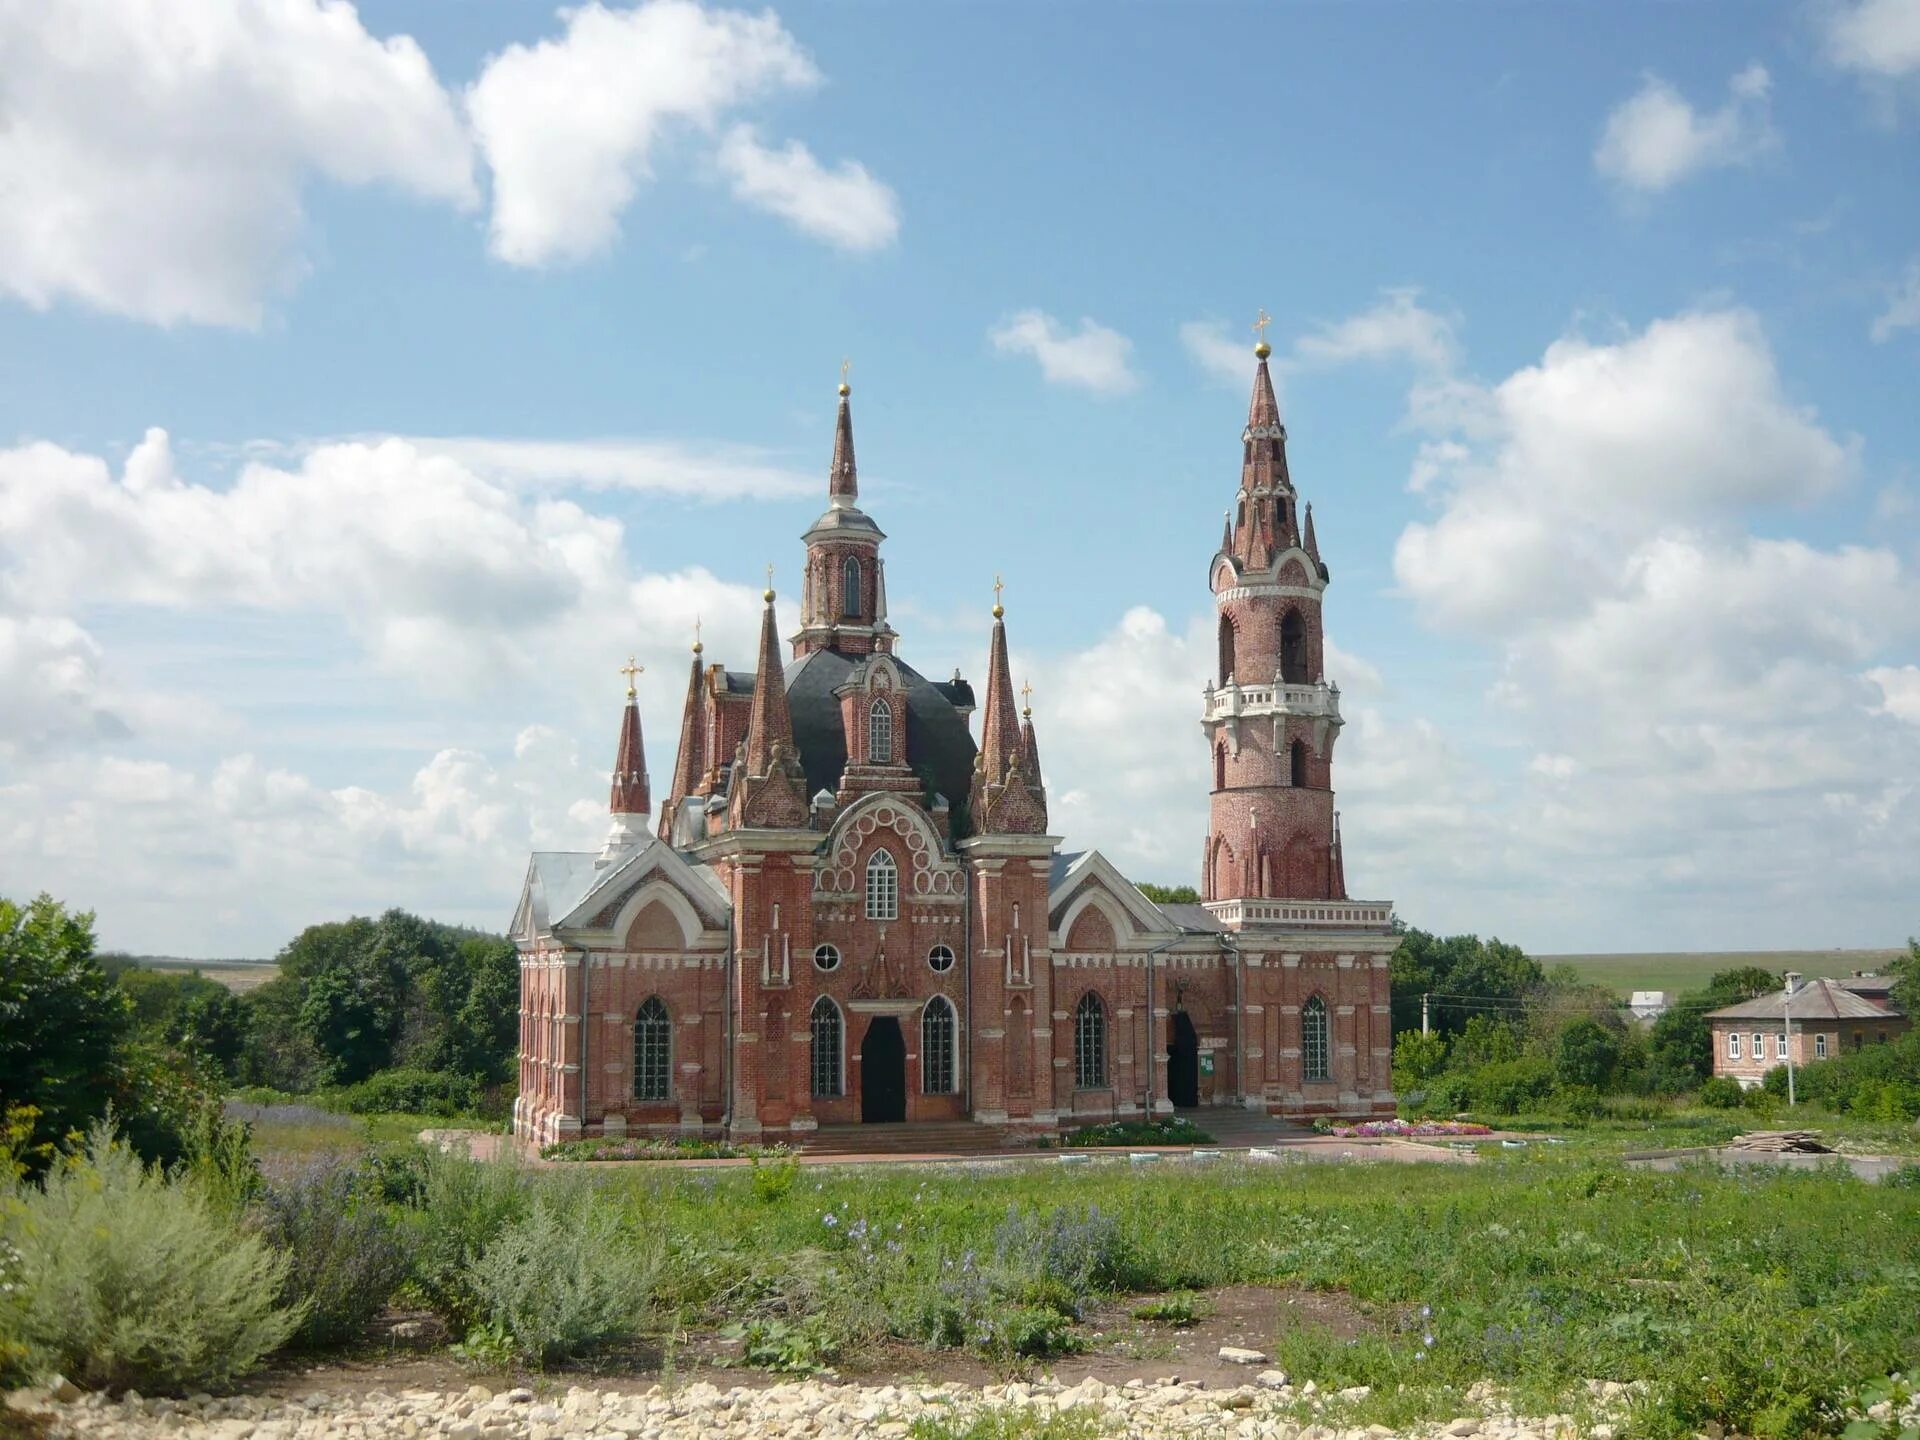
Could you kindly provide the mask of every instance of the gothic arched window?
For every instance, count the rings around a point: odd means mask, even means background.
[[[1312,1082],[1329,1079],[1329,1034],[1327,1010],[1324,1001],[1317,995],[1308,1000],[1301,1011],[1301,1044],[1304,1077]]]
[[[634,1098],[644,1101],[665,1101],[671,1099],[671,1023],[667,1008],[659,997],[653,996],[640,1006],[634,1028]]]
[[[955,1087],[956,1018],[952,1005],[945,997],[935,996],[924,1006],[922,1018],[921,1052],[923,1092],[930,1095],[952,1094]]]
[[[1305,787],[1308,783],[1308,773],[1307,769],[1308,753],[1305,743],[1297,738],[1290,747],[1290,784],[1295,787]]]
[[[1235,648],[1236,637],[1232,620],[1228,615],[1222,613],[1219,623],[1219,678],[1222,685],[1234,676],[1236,663]]]
[[[893,762],[893,711],[885,698],[875,698],[870,708],[868,718],[868,762],[875,764],[887,764]]]
[[[1226,778],[1227,746],[1223,743],[1215,749],[1215,765],[1214,788],[1217,791],[1226,789]]]
[[[837,1098],[843,1094],[843,1022],[840,1010],[830,998],[822,996],[816,1000],[811,1013],[811,1093],[816,1098]]]
[[[1076,1007],[1074,1030],[1075,1082],[1077,1088],[1103,1088],[1106,1083],[1106,1019],[1104,1006],[1097,993],[1087,992]]]
[[[882,849],[875,852],[866,866],[865,917],[871,920],[895,920],[898,916],[898,874],[895,862],[888,851]]]
[[[846,618],[859,618],[862,614],[862,569],[859,559],[854,556],[847,556],[843,564],[842,615]]]
[[[1281,664],[1281,677],[1286,683],[1299,684],[1310,683],[1305,625],[1299,611],[1293,608],[1283,619],[1280,632]]]

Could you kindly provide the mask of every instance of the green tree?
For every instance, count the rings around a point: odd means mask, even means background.
[[[1739,1003],[1784,987],[1782,973],[1755,966],[1744,966],[1714,973],[1710,978],[1706,987],[1706,997],[1715,1002],[1715,1007]]]
[[[0,898],[0,1114],[16,1106],[34,1107],[39,1113],[30,1144],[39,1145],[85,1129],[105,1112],[118,1090],[116,1060],[132,1025],[130,1002],[95,961],[91,912],[69,913],[64,906],[44,893],[24,907]]]
[[[1446,1068],[1449,1045],[1446,1037],[1438,1033],[1423,1034],[1416,1029],[1401,1033],[1395,1040],[1392,1061],[1393,1080],[1396,1090],[1405,1091],[1421,1089]]]
[[[1140,881],[1135,887],[1154,904],[1199,904],[1201,899],[1199,892],[1192,885],[1166,886]]]
[[[1406,930],[1390,961],[1393,1024],[1396,1031],[1419,1028],[1422,994],[1434,995],[1429,1011],[1433,1028],[1455,1035],[1463,1031],[1471,1017],[1498,1009],[1518,1011],[1520,1004],[1545,978],[1539,964],[1517,947],[1497,939],[1483,940],[1473,934],[1442,937],[1414,928]]]
[[[1611,1087],[1621,1055],[1621,1039],[1613,1030],[1594,1018],[1582,1015],[1563,1027],[1559,1033],[1554,1061],[1556,1083],[1562,1086],[1585,1086],[1604,1093]]]
[[[1909,939],[1909,954],[1892,962],[1889,968],[1895,980],[1890,997],[1893,1003],[1920,1026],[1920,939]]]

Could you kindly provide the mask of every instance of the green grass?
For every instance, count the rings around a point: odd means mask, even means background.
[[[1623,998],[1636,989],[1679,991],[1703,988],[1713,973],[1752,965],[1772,971],[1798,970],[1809,976],[1845,977],[1855,970],[1884,970],[1888,962],[1905,953],[1903,949],[1841,950],[1818,951],[1708,952],[1543,955],[1536,957],[1548,969],[1560,964],[1572,965],[1591,983],[1607,986]]]

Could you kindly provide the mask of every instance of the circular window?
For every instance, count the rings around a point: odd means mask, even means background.
[[[937,973],[943,973],[951,969],[955,959],[953,951],[945,945],[937,945],[931,949],[927,957],[930,968]]]
[[[813,958],[816,968],[824,972],[829,972],[838,968],[841,958],[837,948],[830,944],[822,944],[816,948]]]

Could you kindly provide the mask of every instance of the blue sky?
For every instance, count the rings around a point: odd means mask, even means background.
[[[1920,763],[1920,0],[1738,7],[800,6],[749,12],[679,3],[575,10],[496,4],[226,5],[100,2],[1,20],[0,82],[16,121],[0,143],[0,555],[0,890],[47,889],[98,911],[105,944],[191,954],[269,953],[305,922],[392,904],[502,924],[528,848],[596,843],[625,652],[641,652],[652,773],[665,777],[694,613],[718,658],[745,663],[764,563],[791,577],[822,496],[839,359],[850,355],[864,503],[887,530],[890,592],[906,658],[930,673],[982,667],[993,574],[1004,573],[1016,667],[1032,674],[1057,828],[1145,879],[1192,880],[1205,818],[1198,690],[1209,670],[1207,563],[1235,483],[1255,310],[1269,310],[1293,462],[1335,578],[1327,609],[1350,720],[1336,757],[1355,893],[1394,898],[1412,924],[1501,934],[1543,951],[1893,944],[1914,929]]]

